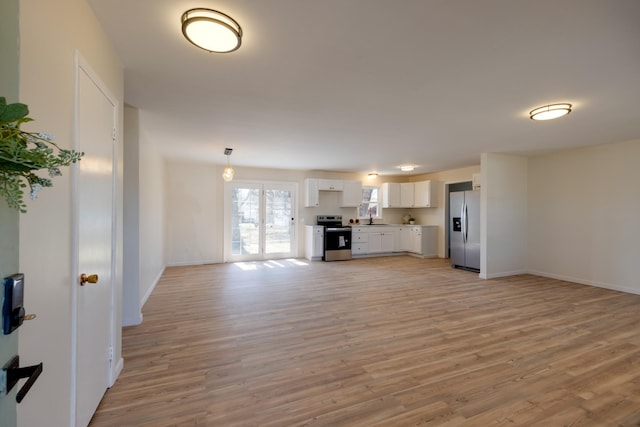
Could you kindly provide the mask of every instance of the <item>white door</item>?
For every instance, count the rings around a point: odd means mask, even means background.
[[[273,183],[230,182],[226,184],[225,190],[227,203],[226,216],[226,261],[243,261],[296,257],[296,238],[295,227],[297,186],[295,184]]]
[[[76,285],[76,390],[76,426],[87,426],[106,390],[109,386],[113,320],[114,265],[113,261],[114,233],[114,146],[117,107],[112,98],[106,94],[100,83],[87,66],[80,62],[77,73],[77,149],[85,153],[78,167],[76,212],[77,230],[77,274],[97,275],[97,282],[81,284],[78,277]]]
[[[285,258],[294,256],[294,230],[295,218],[293,213],[295,196],[295,189],[290,185],[270,185],[265,187],[263,193],[264,199],[264,241],[263,258],[268,259],[281,258]]]

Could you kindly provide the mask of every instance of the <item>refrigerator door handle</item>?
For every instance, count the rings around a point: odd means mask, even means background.
[[[466,225],[467,221],[466,214],[466,202],[463,202],[461,208],[461,219],[462,225],[461,223],[463,243],[466,243],[466,231],[467,227]]]
[[[468,240],[468,206],[465,201],[465,219],[464,238],[465,244]]]

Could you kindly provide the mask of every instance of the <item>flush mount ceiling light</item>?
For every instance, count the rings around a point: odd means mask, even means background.
[[[227,156],[227,165],[223,172],[222,176],[224,180],[228,182],[232,180],[234,176],[234,171],[230,164],[230,156],[233,150],[233,149],[229,148],[225,148],[224,154]]]
[[[373,173],[368,173],[368,177],[371,179],[377,178],[378,177],[378,173],[372,172]]]
[[[221,12],[215,10],[204,8],[195,8],[187,11],[182,15],[182,30],[183,34],[187,40],[196,46],[209,52],[224,53],[235,51],[241,46],[242,30],[239,24],[231,17]]]
[[[533,110],[529,113],[532,120],[548,120],[558,118],[568,114],[572,111],[572,105],[567,103],[561,103],[557,104],[552,104],[537,108]]]
[[[416,168],[415,167],[414,165],[401,165],[400,168],[400,170],[405,172],[412,171]]]

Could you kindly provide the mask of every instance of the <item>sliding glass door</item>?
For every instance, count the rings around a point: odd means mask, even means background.
[[[297,184],[245,182],[231,182],[226,184],[226,197],[227,207],[226,222],[227,226],[225,256],[226,261],[244,261],[295,257],[296,253],[295,213]]]

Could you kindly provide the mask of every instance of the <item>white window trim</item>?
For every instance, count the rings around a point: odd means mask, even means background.
[[[362,189],[376,188],[378,191],[378,199],[380,199],[376,202],[378,205],[378,215],[374,216],[373,215],[373,219],[381,219],[383,218],[382,214],[383,212],[381,196],[381,186],[377,185],[363,185]],[[367,220],[371,217],[368,215],[364,216],[360,216],[360,207],[364,203],[361,203],[357,210],[357,218],[361,220],[363,219],[367,219]]]

